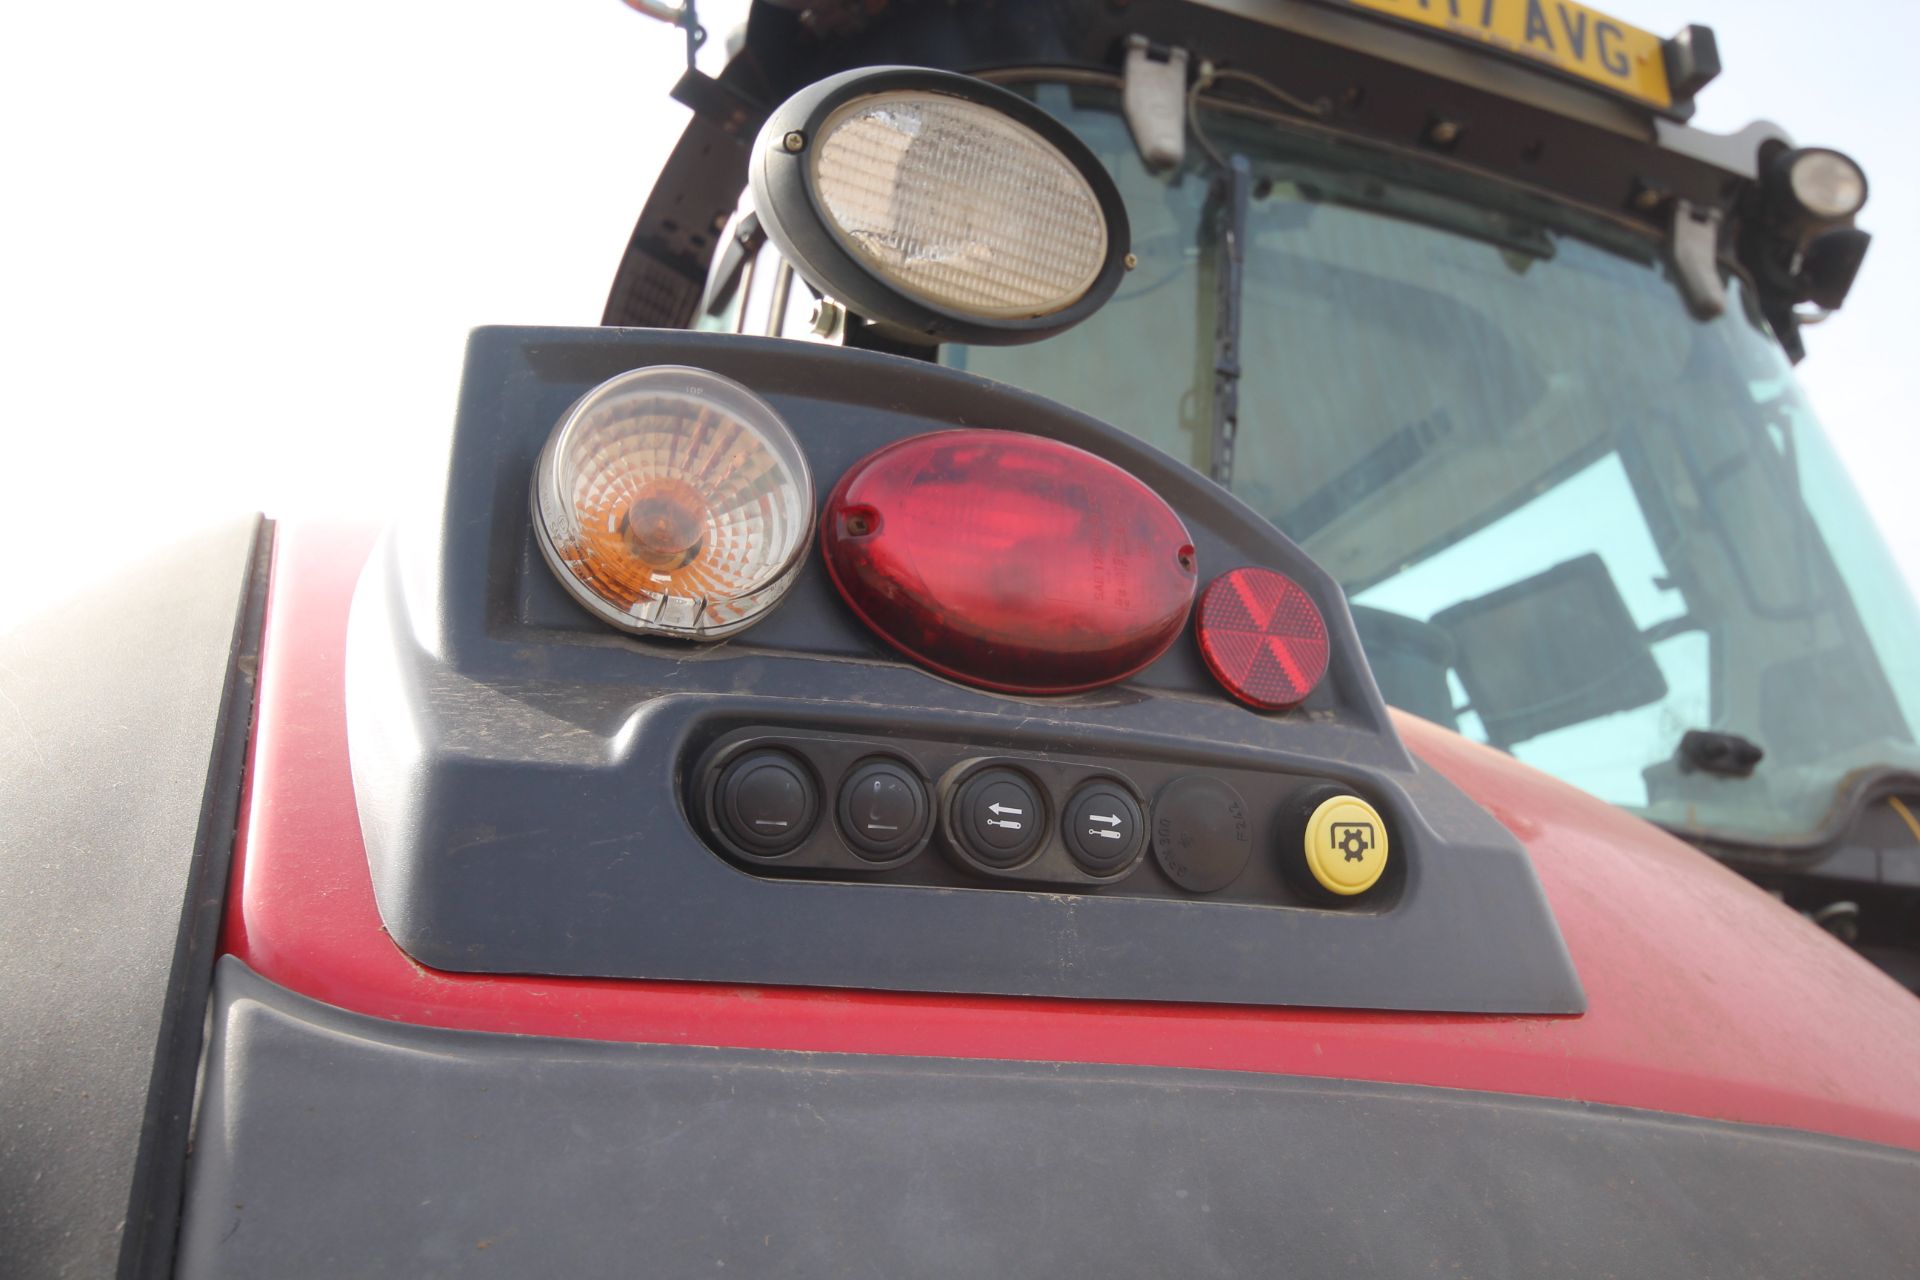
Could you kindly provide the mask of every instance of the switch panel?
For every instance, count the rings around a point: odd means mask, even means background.
[[[1405,879],[1400,866],[1386,857],[1385,820],[1360,797],[1322,777],[1254,769],[1206,769],[1143,758],[1077,759],[1058,755],[985,752],[969,745],[786,726],[757,726],[730,731],[697,752],[689,770],[690,807],[711,847],[754,875],[807,879],[838,878],[926,886],[1017,889],[1291,905],[1319,910],[1374,911],[1391,907]],[[1337,853],[1316,864],[1307,855],[1336,837],[1356,842],[1355,815],[1373,815],[1366,848],[1352,862]],[[1307,871],[1315,864],[1339,880],[1333,893]],[[818,818],[816,795],[835,796],[830,818]],[[1323,808],[1328,797],[1344,797],[1337,811]]]

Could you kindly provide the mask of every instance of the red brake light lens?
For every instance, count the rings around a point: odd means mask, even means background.
[[[1307,592],[1287,576],[1259,567],[1242,567],[1221,575],[1204,591],[1197,610],[1196,633],[1204,663],[1231,695],[1250,706],[1268,710],[1285,709],[1305,700],[1323,677],[1328,663],[1329,641],[1323,617]]]
[[[880,449],[849,468],[829,498],[822,524],[823,553],[830,575],[846,602],[881,638],[922,664],[960,681],[1007,692],[1057,694],[1099,687],[1132,676],[1162,654],[1184,628],[1196,586],[1195,556],[1187,530],[1168,504],[1128,472],[1087,452],[1056,441],[1014,432],[963,428],[916,437]]]

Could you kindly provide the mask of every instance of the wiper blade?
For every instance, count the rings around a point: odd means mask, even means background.
[[[1241,373],[1240,356],[1245,257],[1252,184],[1250,163],[1243,154],[1233,154],[1215,182],[1213,219],[1219,226],[1217,242],[1221,247],[1215,270],[1215,328],[1212,407],[1211,478],[1224,487],[1230,487],[1239,410],[1238,390]]]

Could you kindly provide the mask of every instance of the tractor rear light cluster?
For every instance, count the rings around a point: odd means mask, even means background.
[[[911,437],[875,450],[845,471],[824,506],[820,541],[827,574],[849,607],[880,638],[913,660],[954,680],[1003,692],[1041,695],[1080,692],[1127,679],[1160,657],[1182,632],[1193,609],[1198,570],[1190,533],[1167,502],[1125,469],[1061,441],[1010,431],[958,428]],[[788,591],[804,561],[813,526],[813,487],[804,454],[777,412],[742,386],[705,370],[662,365],[617,376],[585,395],[561,418],[539,459],[533,502],[537,542],[560,582],[591,612],[630,633],[702,640],[724,639],[765,616]],[[1318,608],[1300,585],[1270,570],[1246,566],[1216,578],[1200,600],[1195,634],[1205,664],[1234,697],[1259,709],[1281,709],[1302,702],[1327,670],[1328,634]]]

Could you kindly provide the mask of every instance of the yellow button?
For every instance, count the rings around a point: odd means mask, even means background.
[[[1367,802],[1348,794],[1327,799],[1314,810],[1305,827],[1304,850],[1306,863],[1316,882],[1332,893],[1345,896],[1361,894],[1378,882],[1386,867],[1389,854],[1388,830],[1377,812]]]

